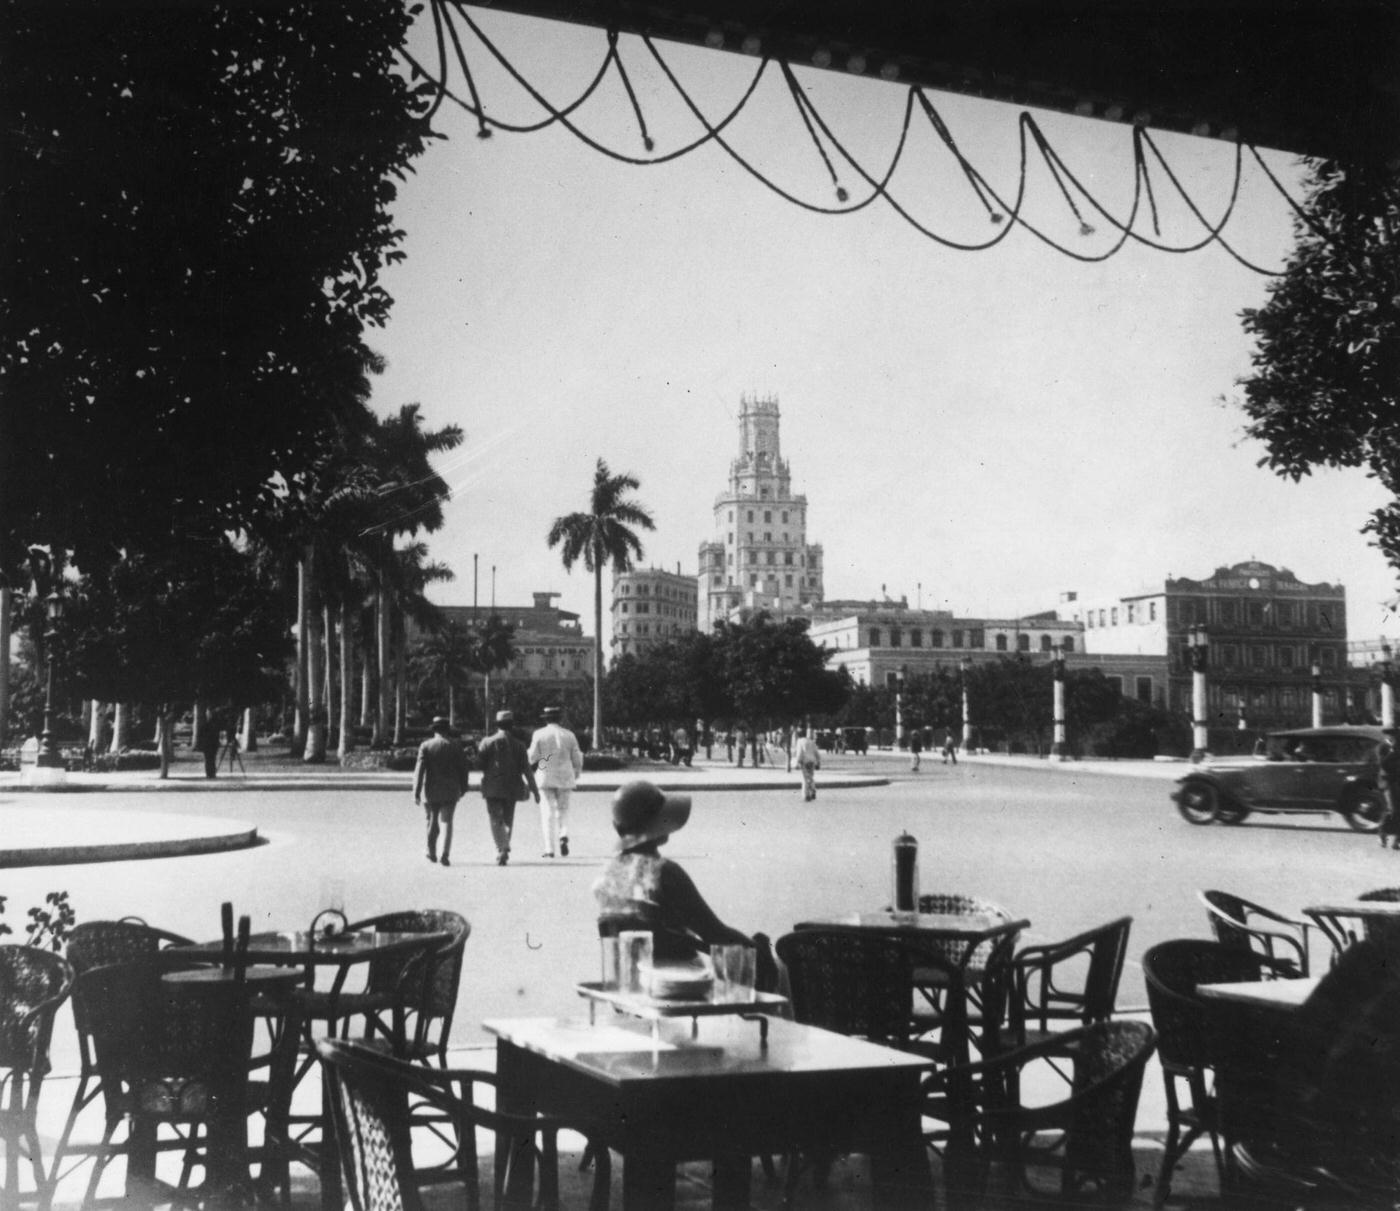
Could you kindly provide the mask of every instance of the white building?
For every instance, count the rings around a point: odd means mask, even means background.
[[[659,569],[634,570],[614,576],[611,603],[611,649],[613,658],[626,654],[635,654],[674,640],[697,629],[697,580],[695,576],[682,574],[678,566],[674,573]]]
[[[761,608],[779,616],[798,612],[823,598],[822,546],[806,542],[807,497],[792,494],[789,466],[781,456],[779,432],[780,416],[777,398],[744,397],[741,401],[739,456],[731,462],[728,489],[717,496],[714,508],[714,539],[700,545],[697,582],[699,629],[712,630],[716,622]]]

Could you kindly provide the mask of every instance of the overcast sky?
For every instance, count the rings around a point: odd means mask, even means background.
[[[1262,303],[1267,280],[1216,248],[1181,256],[1131,246],[1102,264],[1080,264],[1019,229],[989,252],[952,251],[919,234],[880,202],[850,216],[815,215],[779,198],[715,146],[658,166],[619,165],[559,128],[477,139],[474,120],[446,105],[435,124],[447,137],[421,158],[396,207],[408,257],[387,279],[397,302],[389,328],[369,338],[391,363],[374,392],[381,411],[417,400],[431,425],[460,424],[467,442],[440,466],[455,492],[430,549],[458,575],[435,599],[471,604],[474,554],[479,556],[479,599],[513,605],[550,590],[592,630],[591,577],[566,573],[544,540],[553,517],[586,508],[595,459],[636,475],[658,528],[645,538],[647,564],[695,573],[697,546],[714,535],[712,508],[737,449],[740,395],[776,394],[794,489],[809,498],[809,541],[824,544],[827,598],[889,595],[967,615],[1005,616],[1054,607],[1062,591],[1130,591],[1168,575],[1206,577],[1218,566],[1254,558],[1347,586],[1352,639],[1376,635],[1395,579],[1358,531],[1382,493],[1359,472],[1326,474],[1292,485],[1255,466],[1264,450],[1243,438],[1234,382],[1250,365],[1239,310]],[[833,186],[775,70],[727,133],[758,169],[814,205],[836,206]],[[557,105],[579,94],[607,51],[603,32],[471,9],[521,73]],[[920,221],[955,240],[981,242],[997,231],[922,119],[916,119],[891,190]],[[807,68],[797,78],[845,146],[873,170],[887,164],[901,132],[904,87]],[[1051,144],[1109,210],[1125,216],[1135,180],[1129,127],[1037,111]],[[966,155],[1005,197],[1017,189],[1017,108],[997,103],[930,94]],[[1279,268],[1291,243],[1287,205],[1249,162],[1228,237],[1249,260]],[[740,98],[759,62],[740,55],[659,44],[699,106],[718,119]],[[1224,143],[1157,133],[1157,143],[1206,216],[1220,216],[1230,196],[1235,152]],[[689,142],[699,133],[636,38],[619,43],[659,154]],[[1111,242],[1112,227],[1084,209],[1096,232],[1084,237],[1044,167],[1032,164],[1028,213],[1072,249],[1093,254]],[[631,155],[645,155],[622,85],[611,74],[578,119],[591,136]],[[541,110],[469,41],[467,54],[488,112],[511,122],[538,121]],[[1201,235],[1159,171],[1152,178],[1165,241],[1188,244]],[[1265,153],[1275,173],[1297,185],[1292,157]],[[851,169],[841,170],[853,201],[869,192]]]

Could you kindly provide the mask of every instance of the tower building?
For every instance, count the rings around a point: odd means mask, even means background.
[[[822,546],[806,541],[807,503],[805,495],[793,495],[788,464],[781,456],[779,400],[746,396],[741,399],[739,455],[731,463],[727,490],[717,496],[714,507],[714,538],[699,547],[698,600],[698,629],[710,631],[717,621],[760,609],[776,614],[794,612],[823,600]]]

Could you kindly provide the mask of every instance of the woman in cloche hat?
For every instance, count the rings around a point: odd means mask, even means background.
[[[609,934],[630,928],[652,931],[654,962],[671,966],[698,964],[713,944],[755,945],[758,964],[757,983],[760,988],[772,988],[776,979],[767,937],[759,933],[752,938],[726,925],[714,914],[683,867],[659,854],[660,846],[688,821],[692,800],[686,795],[667,795],[649,781],[633,781],[618,789],[612,801],[613,824],[618,835],[617,852],[593,888],[598,905],[600,933]]]

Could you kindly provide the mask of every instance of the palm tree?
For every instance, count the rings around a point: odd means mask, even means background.
[[[515,626],[504,621],[498,614],[492,613],[478,631],[474,632],[474,670],[482,674],[484,680],[483,695],[483,730],[491,731],[490,706],[490,679],[493,672],[507,667],[514,660],[516,653],[514,642]]]
[[[602,578],[604,566],[610,562],[616,574],[628,571],[643,554],[643,547],[632,526],[653,531],[654,523],[649,513],[626,494],[639,488],[639,481],[628,473],[612,474],[601,456],[596,465],[589,512],[577,512],[556,518],[547,536],[550,548],[562,545],[561,557],[565,570],[569,571],[580,558],[595,580],[595,623],[593,745],[600,748],[602,742],[602,704],[603,658],[601,640],[602,618]]]

